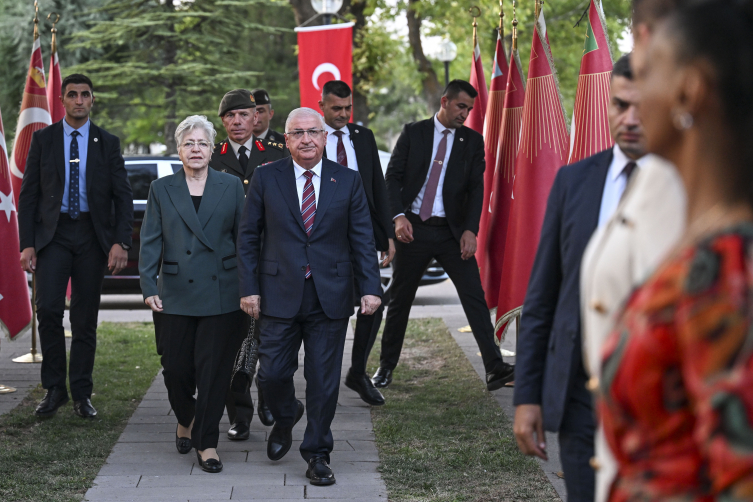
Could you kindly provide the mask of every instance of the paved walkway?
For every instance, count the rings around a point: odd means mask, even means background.
[[[306,425],[305,416],[293,430],[293,446],[288,454],[278,462],[270,461],[266,455],[266,440],[271,428],[263,426],[256,416],[252,422],[250,440],[237,442],[227,440],[226,432],[229,426],[226,415],[221,422],[218,450],[225,469],[219,474],[207,474],[198,467],[195,452],[184,455],[177,454],[174,442],[176,421],[171,411],[162,377],[158,375],[125,429],[85,498],[92,502],[133,500],[156,502],[169,501],[272,500],[279,502],[309,499],[326,500],[356,500],[364,502],[386,502],[387,496],[386,487],[377,470],[379,459],[375,445],[369,406],[342,384],[335,418],[332,427],[335,442],[330,461],[338,483],[329,487],[311,486],[305,476],[306,465],[298,451]],[[305,381],[303,377],[303,351],[301,351],[295,381],[298,398],[305,404]],[[341,383],[349,366],[353,332],[349,326]],[[252,395],[256,404],[256,390],[254,385]]]

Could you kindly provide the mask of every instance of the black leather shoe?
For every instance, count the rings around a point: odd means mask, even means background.
[[[335,484],[336,481],[332,470],[328,465],[326,461],[323,457],[314,457],[309,460],[306,475],[312,485],[321,486],[325,486]]]
[[[361,399],[368,404],[374,406],[380,406],[385,404],[384,398],[380,392],[374,386],[372,382],[365,373],[359,376],[355,376],[351,368],[348,372],[345,381],[345,385],[359,394]]]
[[[506,384],[514,380],[514,365],[502,362],[494,371],[486,374],[487,390],[492,391],[501,388]]]
[[[257,407],[257,413],[259,418],[263,425],[268,426],[274,425],[275,420],[264,399],[263,394],[259,386],[258,376],[256,379],[256,384],[258,392]]]
[[[218,473],[222,471],[223,467],[221,460],[211,458],[206,460],[207,461],[202,460],[201,456],[198,450],[196,450],[197,457],[198,463],[201,469],[209,473]]]
[[[176,445],[177,451],[181,454],[186,454],[191,451],[192,447],[191,439],[186,437],[179,437],[176,428]]]
[[[86,398],[82,400],[74,401],[73,407],[75,414],[83,418],[95,418],[97,415],[97,410],[93,407],[89,398]]]
[[[392,370],[380,367],[374,375],[371,380],[375,388],[385,388],[389,386],[392,381]]]
[[[35,416],[43,418],[48,418],[55,415],[59,407],[67,403],[69,399],[66,388],[63,386],[55,386],[48,389],[44,398],[40,402],[35,411]]]
[[[250,427],[249,423],[241,421],[234,423],[230,429],[228,430],[227,435],[230,440],[240,441],[241,440],[248,440],[250,435],[249,431]]]
[[[287,427],[282,427],[277,424],[275,424],[268,438],[267,451],[268,458],[272,460],[279,460],[283,458],[289,450],[292,444],[292,432],[293,426]],[[304,411],[304,406],[298,399],[297,401],[298,409],[294,425],[298,423],[302,416]]]

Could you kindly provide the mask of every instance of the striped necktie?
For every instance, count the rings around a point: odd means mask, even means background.
[[[301,212],[305,230],[307,235],[311,235],[312,229],[315,221],[316,207],[316,197],[312,179],[314,175],[313,171],[308,170],[303,173],[306,178],[303,190],[302,197]],[[305,278],[307,279],[311,277],[311,272],[310,265],[307,263],[305,271]]]

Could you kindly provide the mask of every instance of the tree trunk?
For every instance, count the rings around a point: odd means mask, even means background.
[[[408,8],[406,12],[409,35],[409,42],[412,52],[413,57],[418,65],[418,70],[423,74],[422,81],[423,92],[429,113],[432,114],[438,110],[440,105],[440,100],[443,90],[431,63],[425,55],[423,50],[420,31],[422,19],[415,9],[420,0],[408,0]]]
[[[368,80],[368,73],[371,68],[366,68],[354,72],[352,76],[353,80],[353,122],[368,126],[370,111],[367,95],[361,92],[362,82]],[[353,28],[353,35],[354,49],[360,45],[364,41],[359,35],[366,24],[365,10],[367,6],[367,0],[351,0],[350,5],[350,12],[355,18],[355,24]]]
[[[177,94],[175,77],[164,80],[165,94],[165,113],[164,140],[166,147],[165,155],[174,155],[178,153],[176,141],[174,135],[177,127],[176,118]],[[164,56],[164,66],[175,65],[177,50],[173,39],[169,37],[163,38]],[[165,0],[165,8],[169,9],[173,9],[173,0]],[[172,32],[175,30],[170,26],[168,30]]]

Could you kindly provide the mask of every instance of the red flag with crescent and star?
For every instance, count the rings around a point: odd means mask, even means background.
[[[558,169],[567,163],[569,148],[569,136],[552,57],[542,8],[534,29],[522,120],[520,143],[515,162],[515,175],[498,299],[497,319],[522,306],[538,244],[548,196]]]
[[[0,116],[0,330],[12,339],[24,331],[31,321],[32,314],[26,274],[20,267],[20,257],[17,215],[17,206],[15,202],[13,189],[1,114]]]
[[[610,80],[613,63],[609,46],[605,24],[601,10],[595,0],[591,0],[588,11],[588,23],[576,94],[571,131],[571,145],[569,163],[574,163],[609,148],[613,145],[607,114],[609,100]]]
[[[504,44],[498,32],[494,61],[484,126],[485,159],[483,207],[480,220],[476,255],[476,259],[482,275],[489,257],[486,252],[487,234],[490,230],[489,225],[491,210],[489,203],[492,191],[499,140],[499,136],[501,129],[503,110],[508,73],[508,64],[504,49]]]
[[[34,132],[51,124],[51,118],[47,100],[44,70],[39,36],[35,35],[28,74],[23,95],[10,164],[14,197],[17,206],[22,180],[32,136]]]
[[[318,103],[321,98],[322,87],[327,81],[340,80],[346,82],[352,89],[352,28],[355,23],[342,23],[340,24],[294,28],[297,33],[300,98],[300,106],[310,108],[319,111]]]
[[[519,145],[525,95],[525,85],[522,74],[521,64],[517,49],[512,49],[511,54],[506,89],[496,156],[493,165],[495,166],[492,190],[489,203],[489,222],[485,253],[487,257],[486,265],[482,270],[481,277],[488,307],[492,309],[496,307],[500,286],[510,210],[515,168],[515,161]]]

